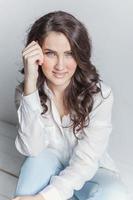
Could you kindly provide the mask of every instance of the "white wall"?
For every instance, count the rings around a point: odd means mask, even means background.
[[[56,0],[25,0],[21,1],[15,0],[0,0],[0,62],[1,60],[0,67],[0,119],[12,123],[16,123],[17,119],[14,103],[14,88],[17,83],[17,79],[20,80],[20,75],[18,71],[22,67],[21,52],[23,48],[27,29],[37,18],[51,11],[58,10],[62,10],[67,11],[73,14],[86,25],[90,33],[93,43],[93,60],[105,82],[111,86],[114,92],[115,101],[113,111],[113,126],[112,137],[110,142],[113,146],[112,154],[120,159],[133,164],[133,159],[130,157],[133,150],[132,144],[133,138],[132,120],[133,106],[132,82],[133,64],[132,56],[133,52],[133,1],[129,0],[99,0],[101,1],[93,0],[84,1]]]

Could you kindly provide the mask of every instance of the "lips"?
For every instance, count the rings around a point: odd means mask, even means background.
[[[53,72],[54,76],[58,78],[63,78],[66,74],[66,72],[62,73]]]

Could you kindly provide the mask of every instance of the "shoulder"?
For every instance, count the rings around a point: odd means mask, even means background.
[[[104,82],[100,82],[100,84],[98,83],[97,85],[101,90],[102,91],[94,95],[93,100],[94,98],[94,102],[93,109],[94,109],[99,106],[103,104],[108,104],[112,105],[113,101],[114,101],[114,97],[113,92],[111,86],[110,86]]]
[[[99,87],[101,86],[101,91],[103,95],[105,98],[110,94],[112,93],[112,89],[111,86],[110,86],[104,82],[99,82],[101,83],[96,85]]]

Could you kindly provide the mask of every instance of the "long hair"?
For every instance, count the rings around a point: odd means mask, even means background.
[[[77,67],[75,72],[71,79],[70,83],[65,90],[64,95],[63,101],[65,108],[69,111],[72,124],[73,132],[76,137],[76,132],[81,130],[85,127],[89,125],[89,113],[91,112],[94,102],[94,97],[93,99],[94,94],[101,92],[100,76],[95,66],[91,62],[91,40],[87,30],[83,23],[78,20],[72,15],[66,12],[62,11],[54,11],[56,12],[51,12],[41,17],[37,20],[34,23],[31,27],[29,32],[27,36],[27,41],[25,46],[26,46],[33,41],[38,41],[41,47],[45,39],[51,31],[62,33],[66,36],[69,41],[74,58],[77,64]],[[40,114],[44,114],[47,112],[48,108],[46,104],[47,98],[48,98],[44,90],[44,83],[46,80],[46,78],[42,71],[41,67],[39,67],[39,74],[37,82],[37,88],[39,92],[40,100],[41,104],[43,108],[43,112]],[[20,72],[24,75],[24,67]],[[22,84],[24,88],[24,80]],[[99,83],[99,88],[97,83]],[[85,123],[88,122],[88,124]]]

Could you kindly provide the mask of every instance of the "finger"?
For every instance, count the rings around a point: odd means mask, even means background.
[[[37,46],[41,51],[42,49],[37,39],[36,41],[32,41],[25,49],[26,49],[32,46]]]
[[[39,59],[40,57],[39,62],[39,64],[42,64],[44,59],[44,56],[39,52],[41,51],[33,51],[23,56],[23,59],[26,60],[30,60],[32,57],[34,60],[35,61],[37,55]]]
[[[33,41],[28,44],[25,48],[29,47],[37,43],[36,42],[34,39]]]
[[[22,53],[23,56],[28,53],[35,50],[39,50],[42,55],[43,55],[43,53],[41,47],[37,44],[34,45],[30,47],[31,48],[25,49],[23,50]]]
[[[43,63],[43,59],[40,54],[36,54],[28,56],[29,60],[30,63],[34,63],[37,62],[37,64],[42,65]]]
[[[28,46],[22,50],[22,54],[26,51],[32,48],[36,48],[35,47],[36,44],[31,44],[33,45]]]
[[[25,51],[24,51],[22,55],[24,56],[33,52],[39,52],[40,54],[40,49],[36,47],[35,48],[31,48]]]
[[[27,45],[24,49],[25,50],[29,49],[30,47],[35,45],[38,44],[34,41],[33,41]]]

